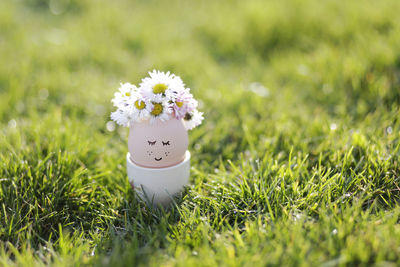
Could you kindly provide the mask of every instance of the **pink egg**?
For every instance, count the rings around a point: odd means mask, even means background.
[[[140,166],[152,168],[161,168],[173,166],[183,161],[188,145],[188,134],[185,128],[182,120],[172,119],[164,122],[157,120],[152,123],[148,120],[140,123],[134,123],[130,128],[128,143],[128,146],[132,161]]]

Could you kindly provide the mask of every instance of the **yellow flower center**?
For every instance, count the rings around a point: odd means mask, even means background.
[[[152,115],[156,116],[160,115],[163,111],[163,107],[162,104],[158,103],[153,103],[154,107],[152,111],[151,112]]]
[[[161,84],[158,84],[154,85],[153,89],[153,93],[156,94],[160,94],[165,93],[166,89],[168,88],[167,85],[163,84],[159,83]]]
[[[126,92],[125,95],[129,97],[130,95],[131,97],[131,93],[130,92]]]
[[[144,109],[146,105],[145,105],[144,101],[142,101],[137,100],[134,104],[137,109],[140,110]]]
[[[176,104],[180,109],[183,105],[183,102],[181,102],[177,101]]]

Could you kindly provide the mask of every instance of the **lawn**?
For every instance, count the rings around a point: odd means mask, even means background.
[[[399,266],[400,262],[400,5],[399,0],[377,1],[258,0],[240,1],[162,1],[0,0],[0,266],[91,266],[367,266]],[[127,180],[125,161],[128,130],[110,122],[111,98],[121,82],[140,83],[140,79],[153,69],[172,72],[180,76],[198,99],[205,118],[203,124],[190,132],[191,170],[190,182],[183,195],[169,210],[153,209],[137,199]]]

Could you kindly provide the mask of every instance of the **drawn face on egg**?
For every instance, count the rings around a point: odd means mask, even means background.
[[[172,145],[171,144],[169,140],[163,141],[159,142],[161,141],[153,140],[155,141],[147,141],[150,147],[149,150],[146,151],[150,158],[154,156],[154,160],[158,162],[159,161],[163,160],[163,158],[165,159],[169,156],[170,152],[167,147]],[[160,142],[162,144],[163,148],[165,147],[164,151],[164,155],[157,153],[160,157],[156,157],[156,156],[154,153],[154,149],[151,148],[154,147],[157,145],[157,141],[160,146]],[[163,149],[157,149],[159,151]]]
[[[188,134],[181,120],[172,119],[166,122],[156,121],[153,124],[148,121],[135,124],[131,126],[129,136],[128,145],[132,161],[140,166],[154,168],[161,168],[173,166],[183,161],[188,145]]]

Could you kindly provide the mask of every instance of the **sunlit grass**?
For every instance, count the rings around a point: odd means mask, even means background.
[[[335,1],[192,1],[49,1],[43,0],[7,1],[0,1],[0,216],[0,265],[52,265],[56,266],[97,265],[128,266],[134,265],[230,265],[234,266],[341,265],[400,264],[399,228],[400,172],[400,25],[398,1],[348,1],[342,4]],[[111,99],[120,82],[138,83],[153,68],[173,72],[182,77],[200,103],[200,109],[205,112],[204,124],[189,133],[192,156],[191,182],[181,200],[169,210],[154,210],[136,199],[126,177],[125,158],[128,131],[110,122]]]

